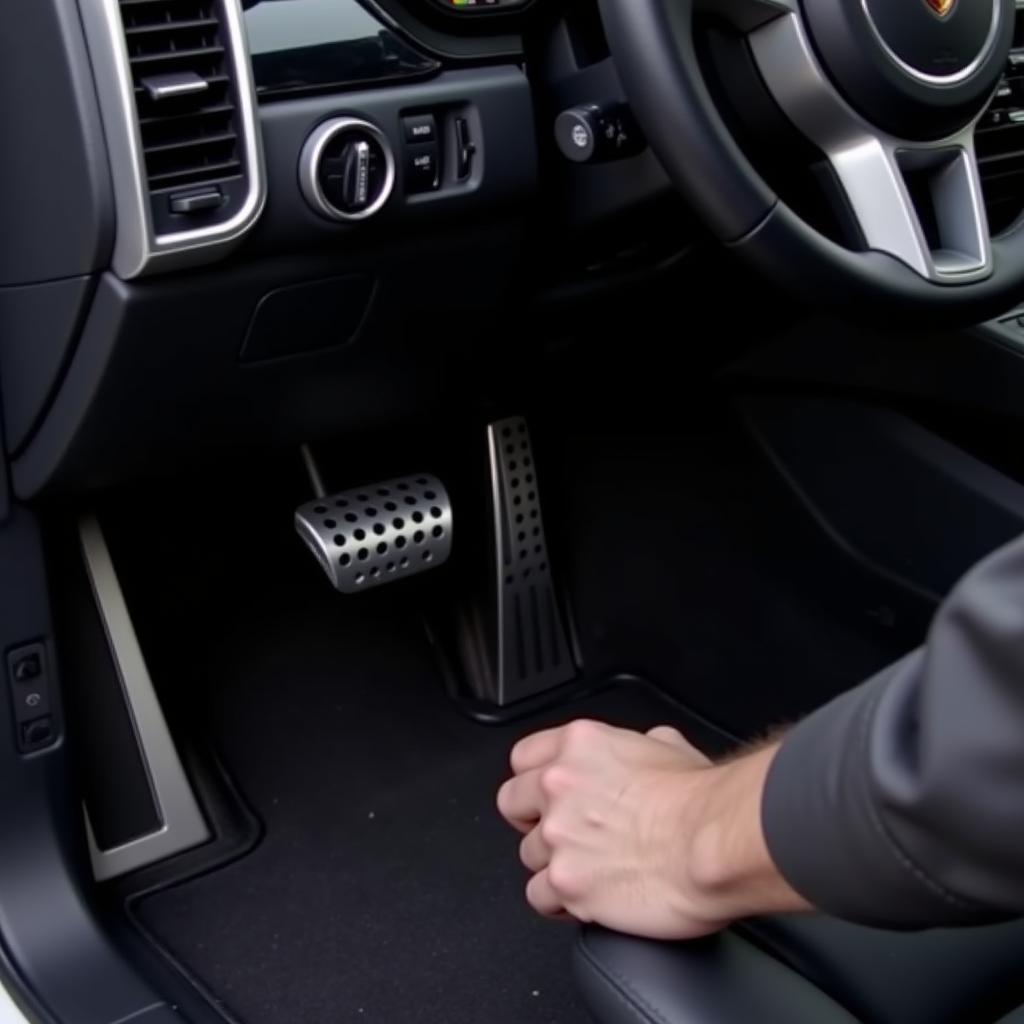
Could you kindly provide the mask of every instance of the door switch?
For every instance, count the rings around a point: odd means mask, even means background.
[[[36,751],[52,744],[57,739],[57,729],[52,706],[51,684],[45,646],[41,643],[34,643],[10,651],[7,656],[7,672],[19,748],[24,753]]]

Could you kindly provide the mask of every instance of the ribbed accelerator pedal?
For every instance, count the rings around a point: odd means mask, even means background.
[[[343,593],[355,594],[438,567],[446,562],[450,555],[452,542],[452,509],[447,491],[436,477],[425,474],[391,480],[314,500],[300,507],[295,514],[295,529],[314,555],[335,588]]]
[[[497,645],[495,671],[480,696],[503,706],[566,682],[574,676],[575,668],[554,587],[540,500],[540,492],[528,425],[523,417],[513,417],[488,425],[496,565]]]

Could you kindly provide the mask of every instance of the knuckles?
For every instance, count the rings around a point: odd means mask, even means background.
[[[548,867],[548,880],[552,889],[564,903],[573,902],[580,899],[584,894],[584,886],[582,876],[575,866],[571,857],[556,854],[552,859]]]
[[[542,793],[549,798],[559,797],[573,788],[575,780],[573,771],[563,764],[556,763],[547,767],[540,773],[539,782]]]
[[[538,827],[541,840],[550,848],[555,848],[566,842],[570,838],[568,831],[563,824],[562,820],[556,815],[549,813],[543,818]]]
[[[570,750],[584,746],[588,746],[601,737],[608,727],[596,721],[585,719],[578,719],[565,726],[563,737],[563,749]]]

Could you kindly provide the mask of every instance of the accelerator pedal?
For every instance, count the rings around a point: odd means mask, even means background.
[[[515,416],[488,424],[487,432],[493,520],[492,567],[470,612],[463,616],[460,645],[471,692],[477,700],[502,709],[565,683],[576,675],[576,667],[555,588],[540,499],[540,490],[529,429],[524,417]]]

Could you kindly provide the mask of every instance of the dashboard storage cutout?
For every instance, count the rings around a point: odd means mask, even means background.
[[[242,362],[253,362],[284,358],[342,347],[353,341],[368,313],[375,290],[375,280],[369,276],[352,275],[331,278],[279,288],[268,293],[260,300],[253,314],[240,355]]]

